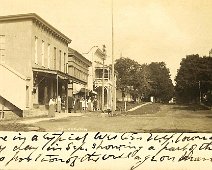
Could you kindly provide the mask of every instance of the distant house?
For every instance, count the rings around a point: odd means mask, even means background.
[[[122,91],[117,89],[116,92],[116,97],[117,101],[125,101],[129,102],[133,101],[132,95],[130,93],[126,92],[123,93]]]
[[[53,97],[54,98],[61,97],[64,104],[64,112],[67,108],[68,83],[73,78],[68,74],[68,44],[71,43],[71,39],[66,36],[44,20],[36,14],[32,13],[33,14],[27,14],[4,16],[0,16],[0,92],[0,111],[5,119],[18,116],[30,116],[32,110],[37,109],[45,110],[48,106],[49,99]],[[38,110],[34,114],[39,114]]]

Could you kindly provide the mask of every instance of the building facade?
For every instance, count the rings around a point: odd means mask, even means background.
[[[101,110],[111,109],[112,107],[112,89],[113,85],[112,78],[112,67],[105,64],[106,56],[105,52],[97,47],[96,47],[92,49],[91,50],[87,56],[91,61],[92,63],[92,67],[89,68],[89,71],[88,88],[91,90],[95,91],[97,94],[98,105],[98,109]],[[115,82],[115,89],[116,87],[116,75],[114,75],[115,79],[114,84]],[[115,96],[115,101],[116,99],[116,90],[114,90]],[[116,104],[114,107],[116,108]]]
[[[69,96],[72,96],[80,92],[83,88],[87,89],[88,85],[88,79],[89,71],[89,67],[91,67],[92,63],[81,54],[75,50],[71,48],[69,48],[68,51],[68,74],[73,77],[73,81],[69,84]]]
[[[48,103],[50,98],[56,98],[60,96],[64,105],[63,109],[67,111],[67,106],[68,84],[72,77],[66,73],[68,73],[68,44],[71,43],[71,40],[36,14],[22,14],[20,15],[4,16],[0,17],[0,80],[0,103],[2,114],[4,111],[4,117],[7,118],[13,115],[24,116],[28,116],[31,110],[40,108],[44,110],[48,108]]]

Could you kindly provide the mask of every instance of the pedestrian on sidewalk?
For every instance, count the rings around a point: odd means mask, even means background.
[[[96,111],[97,111],[97,106],[98,102],[96,97],[95,96],[93,103],[93,110]]]
[[[88,102],[88,111],[93,111],[93,104],[91,100],[91,97],[89,97]]]
[[[49,108],[48,113],[48,117],[55,117],[55,103],[53,98],[51,98],[49,102]]]
[[[62,97],[58,96],[57,101],[57,112],[60,113],[61,111],[61,103],[62,105],[61,101],[61,98]]]
[[[68,97],[68,112],[71,113],[71,112],[74,107],[73,104],[74,106],[74,101],[73,97],[69,96]]]

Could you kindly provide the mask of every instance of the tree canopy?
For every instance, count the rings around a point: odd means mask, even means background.
[[[152,88],[151,95],[156,97],[156,101],[157,100],[164,102],[168,102],[173,96],[174,92],[174,87],[172,83],[172,81],[170,77],[170,72],[168,68],[166,68],[166,64],[163,62],[154,62],[150,64],[149,67],[151,75],[150,77],[151,81],[150,83],[151,83]]]
[[[195,102],[195,103],[199,102],[203,99],[205,95],[209,97],[209,96],[212,91],[212,57],[201,57],[197,54],[193,55],[187,55],[186,58],[183,58],[180,64],[180,67],[178,71],[177,75],[175,79],[176,83],[176,89],[175,87],[178,102],[182,102],[186,103]]]
[[[172,82],[170,78],[170,73],[168,68],[167,70],[165,63],[163,62],[154,62],[148,65],[146,64],[142,64],[142,65],[135,61],[128,58],[122,58],[116,60],[115,67],[115,69],[118,73],[117,84],[117,88],[121,90],[124,94],[124,92],[130,92],[134,99],[137,98],[148,98],[151,96],[155,96],[158,101],[165,102],[169,101],[173,96],[174,90]]]

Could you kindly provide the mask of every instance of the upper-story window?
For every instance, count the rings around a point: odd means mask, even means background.
[[[66,53],[64,53],[64,65],[63,63],[64,67],[64,72],[67,73],[66,68]]]
[[[50,68],[51,55],[50,52],[50,45],[49,43],[47,49],[48,47],[47,51],[48,63],[48,68]]]
[[[44,41],[42,39],[42,49],[41,56],[42,66],[44,66],[45,57],[44,59],[45,56],[44,55],[44,49],[45,51],[44,45]]]
[[[5,62],[5,49],[6,51],[5,44],[5,40],[6,42],[5,37],[5,35],[0,35],[0,60],[1,62]]]
[[[35,61],[35,64],[38,64],[38,51],[37,53],[38,49],[38,37],[35,36],[35,59],[34,57]]]
[[[61,54],[62,56],[61,52],[62,53],[60,49],[59,51],[59,62],[58,60],[59,65],[59,69],[61,72],[62,68],[62,63],[61,65],[62,61],[62,57]]]
[[[56,55],[57,57],[56,52],[57,52],[56,47],[54,47],[54,51],[53,62],[53,69],[56,69]]]

